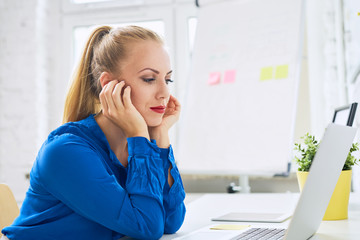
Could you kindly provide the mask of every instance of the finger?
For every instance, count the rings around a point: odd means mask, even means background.
[[[112,80],[114,81],[109,82],[104,90],[104,94],[106,101],[106,102],[108,106],[108,111],[109,113],[112,109],[115,110],[116,110],[116,105],[115,107],[114,101],[112,97],[112,93],[114,90],[115,85],[119,82],[116,80]]]
[[[172,100],[171,94],[167,103],[167,106],[165,107],[169,108],[169,109],[174,107],[175,106]]]
[[[129,108],[129,107],[133,106],[131,99],[131,88],[132,87],[128,86],[124,89],[123,100],[125,108]]]
[[[107,102],[105,96],[105,90],[107,87],[107,85],[105,85],[99,95],[99,98],[103,111],[104,114],[107,114],[108,110],[108,107]]]
[[[181,105],[179,101],[177,100],[178,99],[172,96],[174,100],[175,108],[178,112],[179,111],[181,110]]]
[[[175,105],[172,100],[171,96],[170,94],[169,100],[168,100],[164,116],[168,115],[172,115],[173,111],[174,111]]]
[[[170,95],[171,100],[173,101],[176,106],[180,106],[180,102],[176,99],[178,98],[176,98],[172,95]]]
[[[123,81],[119,82],[121,83],[116,84],[116,85],[113,92],[112,93],[112,97],[114,101],[114,103],[118,109],[123,109],[124,107],[123,101],[122,101],[121,97],[121,93],[123,88],[125,84],[125,82]]]
[[[170,95],[170,100],[173,105],[172,105],[175,111],[180,111],[181,107],[181,104],[180,103],[174,96]]]

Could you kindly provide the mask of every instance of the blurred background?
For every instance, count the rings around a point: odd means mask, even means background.
[[[217,0],[131,0],[0,0],[0,182],[5,182],[11,187],[19,204],[23,201],[29,182],[28,176],[39,148],[50,132],[61,124],[64,100],[71,76],[88,35],[94,27],[101,25],[121,26],[126,25],[137,25],[149,28],[163,36],[170,52],[174,73],[174,82],[171,86],[171,91],[181,102],[185,101],[199,11],[196,2],[200,5]],[[299,137],[309,132],[320,137],[325,127],[332,119],[334,109],[360,99],[360,82],[358,74],[360,70],[360,2],[356,0],[320,0],[305,2],[305,26],[298,101],[294,141],[298,141]],[[225,192],[231,182],[238,184],[239,176],[235,175],[182,173],[185,189],[188,193]],[[295,176],[296,166],[292,165],[289,176],[250,176],[248,180],[252,192],[298,192],[297,181]],[[353,191],[360,191],[360,173],[358,166],[354,168]],[[176,153],[177,149],[176,145],[181,128],[177,125],[171,132],[171,137]],[[359,126],[360,122],[356,117],[354,125]],[[181,158],[177,161],[181,170]]]

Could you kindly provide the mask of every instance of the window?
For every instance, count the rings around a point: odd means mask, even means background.
[[[190,55],[192,55],[194,45],[195,37],[197,22],[197,18],[195,17],[190,17],[188,20],[188,31],[189,49]]]

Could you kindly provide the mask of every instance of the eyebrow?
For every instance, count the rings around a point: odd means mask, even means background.
[[[151,68],[145,68],[141,70],[137,73],[139,73],[146,70],[150,70],[156,73],[157,74],[159,74],[159,71],[156,70]],[[171,72],[172,74],[172,70],[170,70],[166,75],[170,74]]]

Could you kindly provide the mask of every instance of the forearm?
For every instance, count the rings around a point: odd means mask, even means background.
[[[164,197],[163,195],[164,203],[164,207],[166,212],[165,225],[165,233],[173,233],[177,231],[181,226],[183,222],[185,215],[186,210],[184,203],[185,193],[180,175],[178,170],[173,160],[172,151],[170,151],[169,156],[169,160],[172,166],[171,173],[173,175],[174,181],[172,187],[166,184],[164,187]]]
[[[164,130],[159,130],[149,129],[150,138],[156,140],[157,146],[160,148],[168,148],[170,145],[170,141],[168,133],[168,131]]]
[[[183,202],[179,204],[174,208],[170,209],[167,209],[165,222],[164,233],[168,234],[172,234],[176,232],[182,225],[185,217],[186,211],[185,205]],[[167,207],[166,205],[165,208]]]
[[[155,139],[158,147],[164,149],[165,149],[169,148],[170,144],[169,135],[168,136],[168,131],[158,131],[149,129],[149,131],[151,139]],[[171,164],[168,168],[167,173],[168,173],[167,175],[168,183],[171,188],[172,184],[173,186],[174,180],[170,172],[172,168]]]

